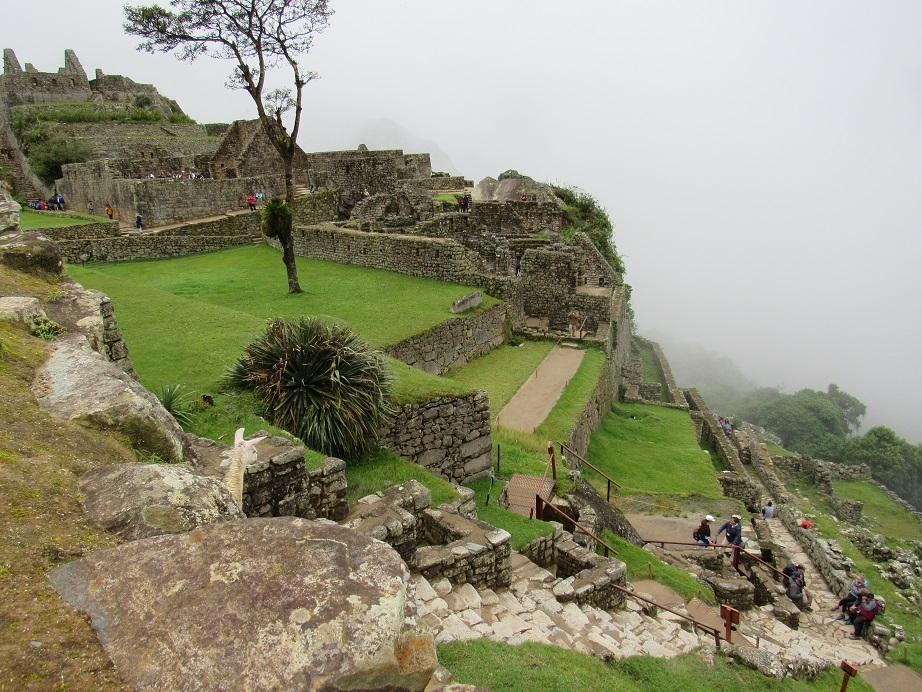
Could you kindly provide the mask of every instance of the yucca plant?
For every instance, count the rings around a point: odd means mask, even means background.
[[[229,385],[241,389],[252,389],[264,401],[273,424],[296,435],[311,448],[329,455],[350,459],[365,453],[374,446],[380,421],[391,412],[391,376],[382,353],[371,349],[348,327],[312,317],[294,320],[275,319],[261,336],[245,348],[245,354],[228,372]]]
[[[157,396],[163,406],[176,420],[184,429],[191,425],[193,421],[193,395],[184,389],[183,385],[179,384],[165,385],[161,383],[160,390],[157,394]]]

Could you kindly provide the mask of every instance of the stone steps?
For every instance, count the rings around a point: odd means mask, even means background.
[[[0,160],[0,165],[7,169],[9,176],[13,180],[14,192],[15,195],[24,197],[28,201],[33,201],[42,199],[42,195],[37,189],[23,170],[17,158],[11,159],[4,157]],[[0,149],[7,148],[18,148],[4,137],[0,139]]]

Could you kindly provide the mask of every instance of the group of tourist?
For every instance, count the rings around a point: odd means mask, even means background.
[[[0,154],[5,158],[10,159],[14,159],[14,149],[7,147],[3,147],[5,148],[0,149]]]
[[[882,602],[869,589],[870,584],[863,573],[859,573],[849,585],[849,591],[836,605],[832,607],[830,611],[842,610],[837,619],[844,620],[844,625],[853,627],[852,639],[859,639],[867,625],[882,611]]]
[[[722,418],[718,418],[718,423],[723,431],[728,437],[732,436],[733,428],[731,421],[728,419],[720,417]]]
[[[40,200],[32,201],[27,203],[30,209],[43,211],[47,210],[56,211],[65,211],[65,201],[62,195],[56,194],[49,198],[48,202]]]
[[[764,519],[774,518],[776,510],[771,500],[764,507],[760,507],[757,497],[753,496],[744,502],[747,511],[752,514],[761,514]]]
[[[204,175],[191,169],[187,170],[184,169],[178,172],[170,172],[163,170],[156,174],[152,171],[146,173],[142,171],[136,176],[140,179],[176,179],[178,180],[204,178]]]
[[[725,534],[726,545],[733,545],[741,547],[745,544],[742,535],[742,527],[740,515],[732,515],[730,519],[721,526],[717,531],[717,535]],[[693,530],[693,538],[699,545],[703,547],[716,544],[711,535],[711,523],[715,521],[715,517],[711,515],[707,515],[701,521],[698,527]]]
[[[460,212],[465,213],[469,213],[472,208],[472,197],[469,193],[465,193],[459,201],[459,208]]]

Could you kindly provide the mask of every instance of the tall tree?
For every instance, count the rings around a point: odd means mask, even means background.
[[[866,405],[855,397],[842,390],[835,384],[828,384],[827,395],[843,412],[844,417],[851,433],[856,433],[860,427],[861,423],[861,418],[866,414]]]
[[[332,13],[327,0],[171,0],[169,10],[155,4],[143,6],[125,6],[125,32],[143,38],[138,48],[150,52],[174,52],[178,59],[191,61],[203,56],[232,60],[235,64],[227,86],[246,90],[254,102],[263,130],[282,160],[285,175],[286,201],[290,206],[294,199],[293,166],[303,107],[302,98],[304,86],[317,77],[316,73],[301,69],[299,58],[309,52],[314,36],[326,28]],[[291,236],[283,245],[283,259],[287,272],[290,293],[301,293],[292,242]],[[267,74],[279,65],[287,67],[292,88],[267,89]],[[282,115],[293,108],[290,130],[283,124]]]

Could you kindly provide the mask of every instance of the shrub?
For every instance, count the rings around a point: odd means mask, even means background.
[[[90,146],[77,140],[60,137],[37,143],[31,146],[29,154],[29,163],[34,173],[44,182],[49,185],[53,185],[54,181],[62,177],[62,165],[69,163],[82,163],[88,161],[93,152]]]
[[[53,340],[62,335],[67,331],[64,327],[48,317],[42,316],[33,316],[31,320],[31,326],[30,331],[32,335],[45,340]]]
[[[343,458],[355,458],[373,448],[380,422],[391,410],[391,377],[382,354],[372,350],[347,327],[312,317],[294,320],[275,319],[261,336],[245,349],[245,354],[228,372],[228,382],[238,389],[253,389],[267,406],[267,415],[275,425],[293,433],[313,449]]]

